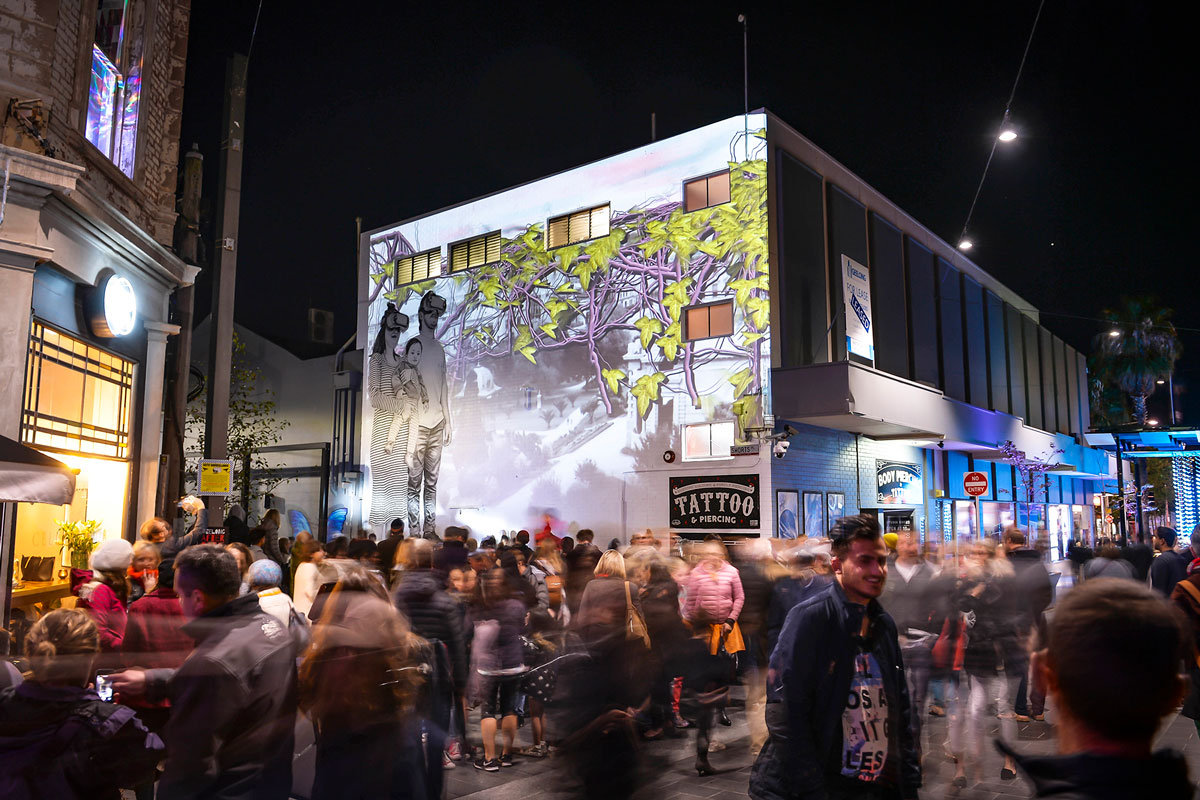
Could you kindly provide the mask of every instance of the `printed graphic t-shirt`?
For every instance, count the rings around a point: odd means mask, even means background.
[[[874,654],[860,649],[855,658],[855,669],[842,719],[842,744],[841,775],[847,778],[865,782],[877,782],[883,773],[889,746],[888,711],[881,668]]]

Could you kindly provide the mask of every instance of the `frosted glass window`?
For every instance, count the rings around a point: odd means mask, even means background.
[[[730,449],[734,442],[735,430],[735,422],[704,423],[684,426],[683,437],[684,450],[683,461],[722,459],[731,458]]]

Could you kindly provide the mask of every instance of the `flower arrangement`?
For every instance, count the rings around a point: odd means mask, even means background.
[[[88,520],[80,522],[64,521],[58,522],[58,530],[60,538],[60,544],[66,547],[70,553],[71,566],[80,569],[86,569],[91,552],[97,547],[98,543],[96,536],[102,523],[98,520]]]

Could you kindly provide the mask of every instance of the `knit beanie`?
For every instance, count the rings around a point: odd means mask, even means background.
[[[250,565],[245,576],[245,582],[251,589],[260,589],[279,586],[282,579],[281,569],[277,563],[269,559],[259,559]]]
[[[131,543],[124,539],[105,539],[91,555],[91,568],[96,571],[116,571],[123,572],[128,569],[132,562],[133,552]]]

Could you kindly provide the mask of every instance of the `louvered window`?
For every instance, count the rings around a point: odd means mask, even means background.
[[[694,211],[729,202],[731,198],[729,172],[726,170],[719,173],[685,182],[684,187],[684,211]]]
[[[411,283],[424,281],[441,274],[441,252],[439,247],[415,255],[398,259],[396,263],[396,285],[400,286]]]
[[[451,272],[457,272],[498,262],[501,254],[501,237],[498,231],[454,244],[450,247],[450,262]]]
[[[548,225],[548,248],[554,248],[607,236],[610,232],[610,205],[605,205],[550,219]]]

